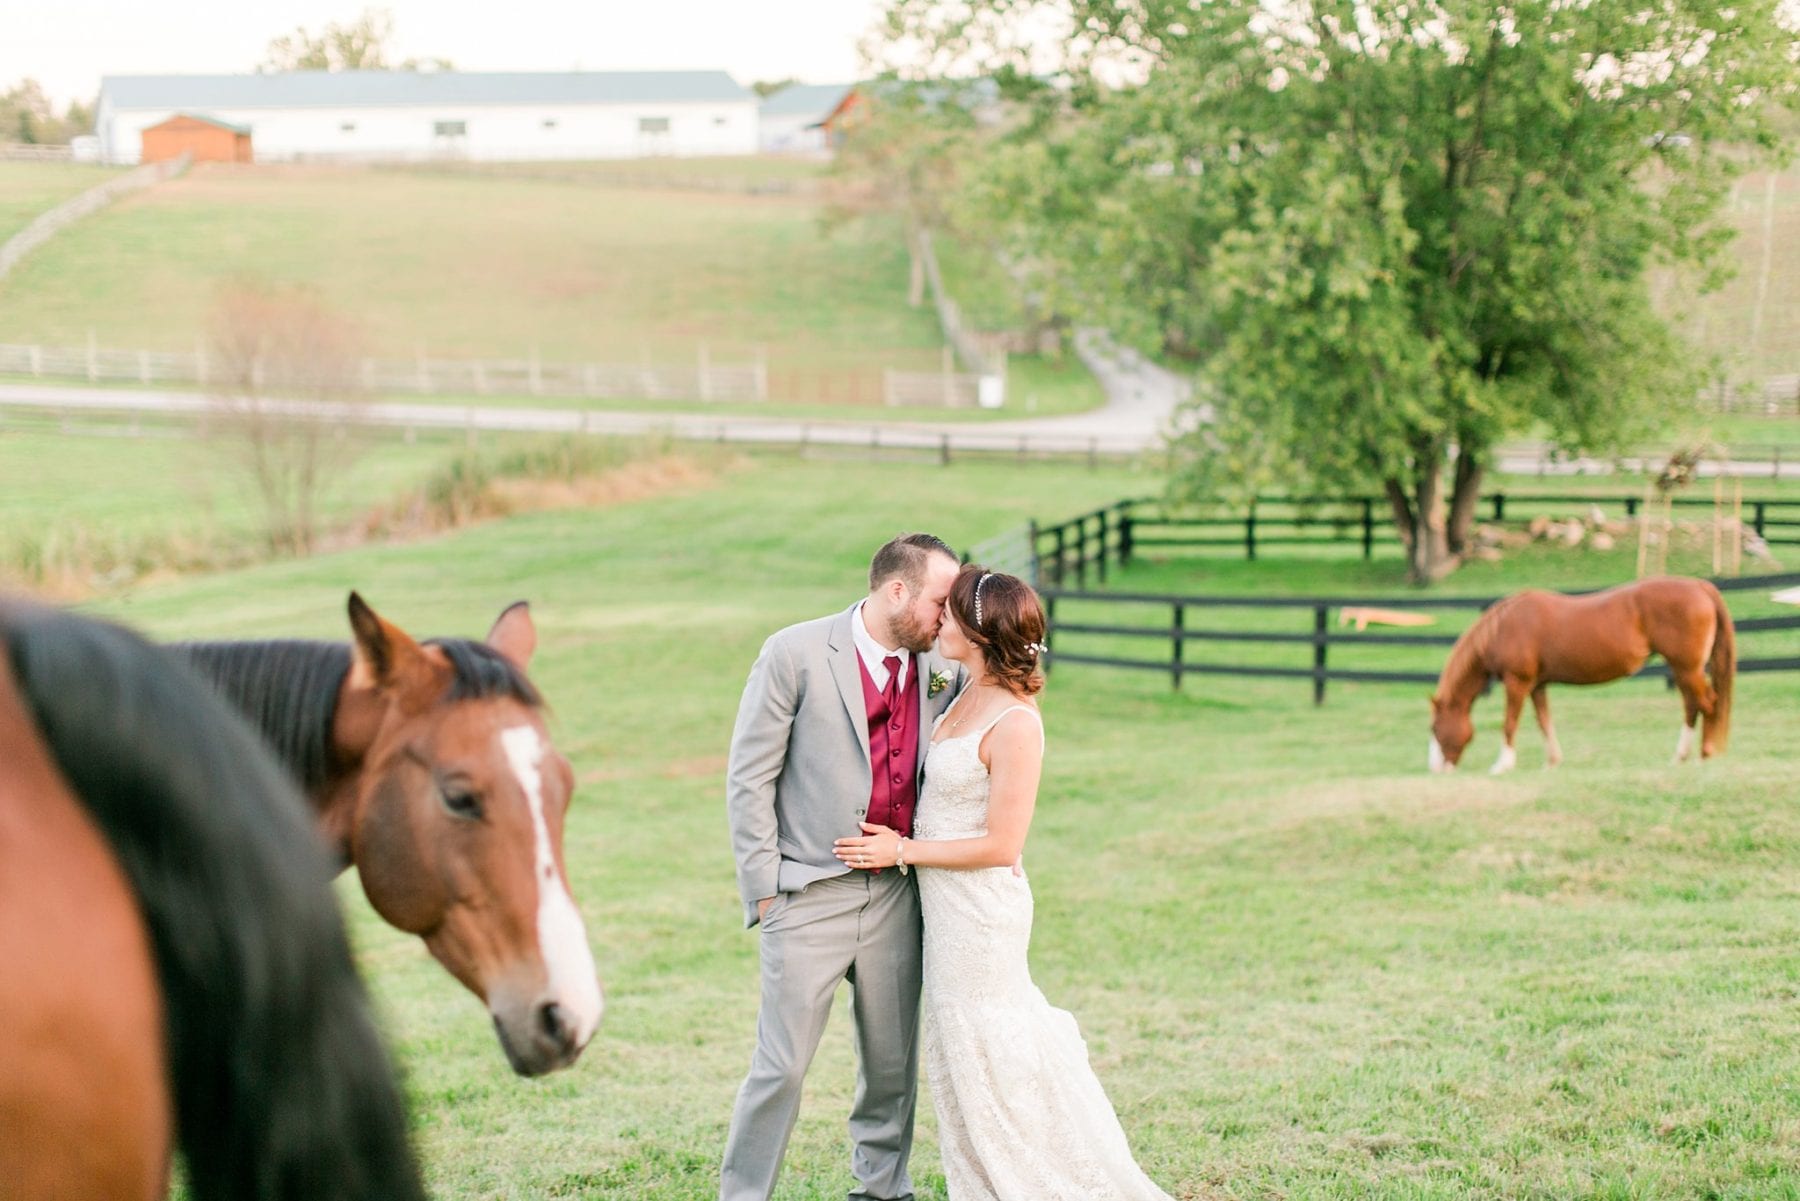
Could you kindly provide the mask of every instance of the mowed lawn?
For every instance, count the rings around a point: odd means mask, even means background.
[[[883,226],[864,223],[832,233],[821,226],[819,204],[811,199],[597,186],[568,180],[322,167],[207,167],[121,203],[72,229],[22,267],[0,297],[0,323],[9,341],[79,345],[92,329],[102,345],[188,351],[204,331],[221,286],[240,278],[316,287],[330,305],[363,327],[371,355],[526,358],[534,349],[548,361],[635,362],[647,353],[688,361],[703,341],[719,362],[763,348],[783,364],[841,365],[877,360],[891,366],[934,365],[942,342],[931,310],[906,306],[907,265],[901,239]]]
[[[1178,1198],[1800,1198],[1800,884],[1793,746],[1800,694],[1792,676],[1743,680],[1730,754],[1704,766],[1670,767],[1676,704],[1655,685],[1561,691],[1556,700],[1567,765],[1546,773],[1528,738],[1517,775],[1426,777],[1424,689],[1345,685],[1315,710],[1302,683],[1196,680],[1177,695],[1160,678],[1063,665],[1043,696],[1051,751],[1026,861],[1037,897],[1033,974],[1054,1003],[1074,1011],[1140,1160]],[[1034,516],[1058,516],[1153,486],[1123,472],[1037,466],[883,464],[753,460],[681,490],[606,509],[531,515],[400,548],[376,548],[159,586],[96,607],[163,636],[339,635],[348,588],[417,633],[479,635],[507,601],[529,596],[542,634],[536,674],[582,783],[566,834],[569,865],[608,989],[607,1018],[576,1070],[531,1083],[510,1076],[482,1010],[412,942],[380,925],[348,878],[341,886],[362,961],[409,1079],[419,1143],[437,1197],[710,1198],[733,1096],[750,1057],[756,1004],[756,935],[741,930],[722,803],[725,756],[738,692],[762,638],[780,625],[837,610],[857,597],[871,549],[900,528],[927,527],[965,545]],[[851,1188],[844,1124],[855,1076],[847,1009],[842,1003],[816,1062],[778,1198],[823,1201]],[[914,1157],[920,1197],[944,1199],[932,1109],[924,1102]],[[1179,567],[1145,567],[1139,583],[1177,587]],[[1483,705],[1476,758],[1495,746],[1493,707]],[[1235,569],[1213,583],[1256,590],[1257,578]],[[1302,567],[1271,565],[1290,588]]]

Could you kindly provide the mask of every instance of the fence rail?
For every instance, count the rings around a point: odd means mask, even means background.
[[[420,355],[407,359],[363,358],[355,369],[363,389],[374,394],[433,396],[531,396],[561,399],[744,403],[836,403],[873,407],[968,408],[984,401],[997,408],[1005,396],[982,376],[945,370],[933,372],[790,367],[772,368],[762,355],[749,362],[717,362],[702,345],[688,362],[577,363],[524,359],[452,359]],[[205,386],[219,381],[224,367],[202,344],[187,352],[104,348],[91,339],[81,347],[0,344],[0,375],[93,383],[178,384]]]
[[[1459,635],[1348,631],[1330,626],[1330,611],[1348,608],[1481,611],[1499,597],[1341,596],[1271,597],[1121,593],[1043,588],[1048,624],[1045,642],[1052,648],[1046,664],[1074,663],[1167,674],[1176,690],[1190,674],[1309,680],[1315,704],[1323,704],[1329,681],[1435,684],[1439,675],[1432,671],[1330,666],[1330,649],[1360,646],[1445,647],[1453,645]],[[1311,646],[1311,666],[1194,661],[1185,651],[1190,644],[1243,643]],[[1295,631],[1189,625],[1191,613],[1233,610],[1283,610],[1311,614],[1310,629]],[[1165,605],[1170,613],[1167,625],[1122,624],[1118,621],[1064,621],[1057,616],[1074,604],[1099,608],[1103,614]],[[1068,648],[1070,637],[1132,639],[1167,645],[1167,658],[1149,659]],[[1784,588],[1800,584],[1800,573],[1712,580],[1722,592]],[[1751,618],[1735,623],[1740,640],[1769,632],[1800,631],[1800,616]],[[1800,671],[1800,655],[1743,656],[1741,640],[1738,672]],[[1664,678],[1669,669],[1660,663],[1638,671],[1637,678]]]
[[[1388,519],[1385,501],[1369,498],[1261,498],[1240,512],[1205,515],[1170,515],[1151,499],[1127,499],[1053,525],[1032,525],[1036,582],[1059,588],[1072,580],[1077,588],[1086,588],[1090,573],[1104,585],[1109,567],[1127,565],[1135,555],[1160,550],[1231,551],[1253,561],[1265,547],[1355,546],[1365,560],[1372,559],[1377,546],[1398,545],[1398,537]],[[1622,510],[1626,520],[1636,520],[1645,501],[1641,495],[1555,494],[1494,492],[1481,497],[1480,519],[1499,525],[1530,518],[1529,506],[1609,506]],[[1742,498],[1743,527],[1770,545],[1800,545],[1800,500],[1769,497]],[[1670,499],[1674,509],[1710,510],[1716,506],[1712,498],[1679,495]]]

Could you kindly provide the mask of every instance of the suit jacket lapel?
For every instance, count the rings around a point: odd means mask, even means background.
[[[863,694],[859,659],[849,622],[857,619],[856,609],[853,605],[831,628],[831,671],[845,706],[861,750],[864,764],[872,771],[872,759],[869,742],[868,713]]]

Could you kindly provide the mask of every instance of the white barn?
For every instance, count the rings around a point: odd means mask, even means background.
[[[141,156],[141,131],[179,113],[249,128],[256,161],[469,159],[493,161],[755,154],[758,148],[758,98],[722,71],[517,73],[377,71],[306,72],[247,75],[111,76],[103,78],[95,121],[102,159],[112,163],[136,163]]]

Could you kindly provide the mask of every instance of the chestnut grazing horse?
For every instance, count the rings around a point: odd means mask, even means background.
[[[1563,759],[1549,713],[1546,690],[1551,683],[1596,684],[1631,675],[1654,653],[1662,655],[1684,700],[1684,719],[1674,760],[1681,762],[1691,754],[1696,717],[1706,718],[1700,751],[1705,758],[1723,752],[1727,741],[1736,657],[1734,627],[1720,592],[1707,581],[1682,577],[1656,577],[1577,597],[1532,589],[1508,596],[1487,609],[1454,645],[1431,700],[1433,713],[1429,766],[1433,772],[1454,769],[1473,736],[1471,705],[1491,679],[1499,678],[1506,690],[1504,744],[1491,772],[1499,774],[1516,766],[1514,741],[1525,698],[1530,696],[1547,743],[1548,764],[1553,767]]]
[[[391,925],[422,938],[432,955],[486,1005],[505,1055],[519,1075],[537,1075],[573,1064],[599,1024],[603,999],[584,925],[569,889],[562,853],[563,822],[574,784],[571,765],[552,747],[539,694],[524,673],[537,641],[535,628],[523,601],[504,610],[483,643],[454,638],[416,642],[352,593],[347,604],[353,644],[289,641],[184,643],[176,648],[258,727],[312,802],[320,830],[342,866],[354,863],[370,905]]]
[[[174,657],[120,628],[18,601],[0,600],[0,1110],[0,1196],[158,1201],[167,1195],[174,1145],[182,1151],[190,1195],[200,1201],[423,1200],[397,1084],[353,964],[324,853],[310,836],[305,802],[254,732]]]

